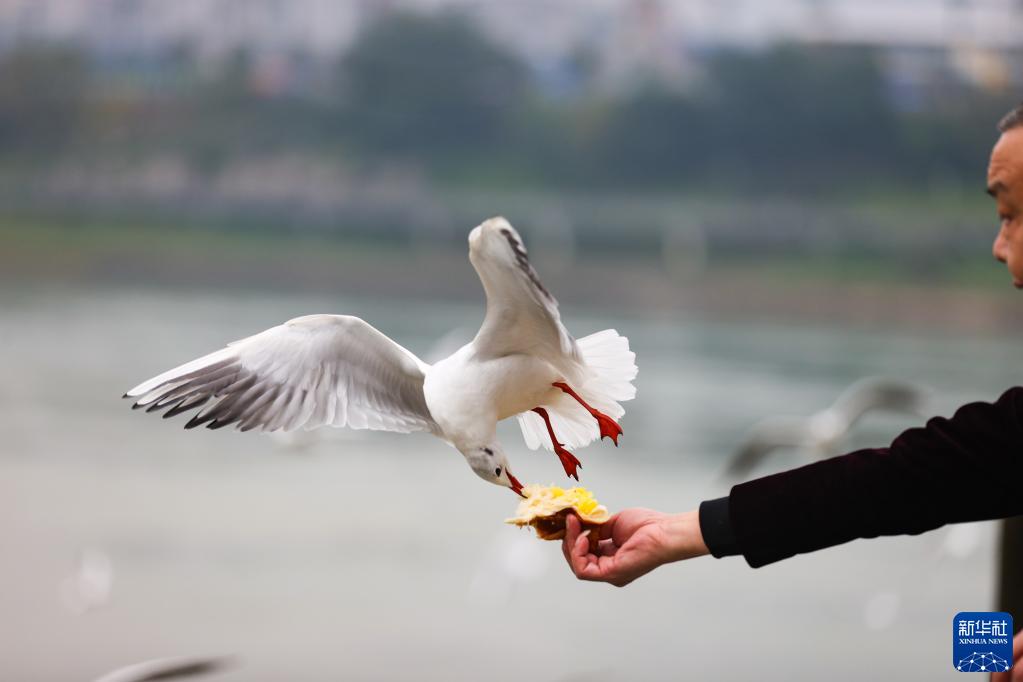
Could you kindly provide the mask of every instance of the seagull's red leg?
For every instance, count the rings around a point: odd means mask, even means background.
[[[563,382],[554,382],[553,385],[572,397],[596,419],[599,425],[601,438],[610,437],[616,446],[618,446],[618,438],[623,432],[621,428],[612,418],[588,405],[570,386]]]
[[[577,469],[582,467],[581,462],[570,452],[564,448],[562,443],[558,442],[553,430],[547,410],[543,408],[538,407],[531,410],[541,416],[545,423],[553,444],[555,454],[559,457],[567,475],[574,478],[578,481]]]

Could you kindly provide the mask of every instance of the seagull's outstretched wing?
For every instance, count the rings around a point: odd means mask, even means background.
[[[743,479],[763,461],[769,454],[778,449],[799,448],[813,446],[813,437],[811,419],[804,417],[780,415],[766,418],[754,425],[745,441],[726,465],[723,476],[732,479]]]
[[[217,672],[231,665],[232,659],[225,657],[218,658],[204,657],[178,657],[170,658],[154,659],[120,668],[97,679],[93,682],[150,682],[158,680],[178,679]]]
[[[437,430],[423,396],[424,371],[428,367],[413,354],[359,318],[340,315],[312,315],[291,320],[164,373],[128,391],[125,397],[139,398],[133,407],[156,411],[167,408],[165,419],[191,409],[206,406],[186,424],[186,429],[205,424],[211,429],[233,424],[244,431],[252,429],[270,431],[331,426],[404,432]]]
[[[529,259],[520,236],[504,218],[496,217],[486,221],[474,229],[469,236],[469,257],[486,291],[487,309],[483,324],[474,341],[477,352],[494,357],[513,353],[528,352],[548,360],[559,367],[564,360],[581,367],[581,357],[575,340],[561,322],[557,301],[541,282]]]
[[[926,387],[901,380],[882,377],[868,377],[855,382],[843,391],[831,406],[808,417],[784,416],[768,417],[755,425],[744,443],[726,466],[724,476],[731,478],[744,478],[772,451],[786,448],[813,449],[822,454],[835,453],[840,440],[866,414],[873,411],[887,411],[926,417],[932,410],[933,391]]]
[[[933,390],[926,386],[899,379],[883,377],[867,377],[853,383],[840,394],[830,409],[838,416],[846,428],[850,428],[870,411],[884,410],[927,418],[935,407]]]

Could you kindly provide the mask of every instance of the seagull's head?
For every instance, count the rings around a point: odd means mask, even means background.
[[[511,488],[516,493],[522,496],[522,484],[512,474],[508,466],[507,457],[498,443],[494,442],[488,444],[467,446],[459,448],[473,470],[480,478],[497,485]]]
[[[512,262],[514,258],[514,253],[509,247],[510,243],[514,242],[521,245],[521,238],[516,231],[504,217],[497,216],[489,219],[474,228],[470,233],[468,239],[471,260],[482,258],[505,260]]]

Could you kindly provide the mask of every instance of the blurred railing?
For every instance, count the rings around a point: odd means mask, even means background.
[[[352,174],[332,164],[298,156],[241,159],[213,172],[200,172],[175,157],[163,157],[136,164],[68,163],[30,173],[21,170],[0,175],[0,197],[7,213],[69,216],[82,223],[129,220],[147,223],[196,225],[210,228],[319,233],[377,241],[417,249],[463,249],[466,231],[491,215],[504,214],[525,234],[528,242],[568,263],[580,254],[601,253],[660,262],[669,272],[696,272],[709,258],[750,256],[765,260],[804,256],[871,259],[897,257],[905,268],[925,270],[961,258],[986,254],[993,223],[980,200],[958,200],[954,197],[902,197],[890,203],[852,197],[842,201],[750,197],[702,197],[680,191],[678,197],[667,194],[469,190],[433,189],[416,171],[392,166],[373,174]]]

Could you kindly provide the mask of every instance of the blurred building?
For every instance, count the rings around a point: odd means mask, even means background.
[[[583,60],[588,81],[600,89],[619,90],[647,76],[684,88],[702,54],[722,48],[756,49],[779,43],[872,46],[892,51],[893,82],[911,91],[902,98],[912,103],[912,89],[937,76],[951,76],[985,88],[1023,84],[1023,2],[1019,0],[685,0],[580,0],[495,2],[491,0],[131,0],[0,0],[0,50],[29,41],[73,42],[105,57],[153,55],[186,46],[201,58],[217,62],[243,49],[262,60],[263,78],[273,80],[288,72],[280,60],[302,57],[332,61],[352,44],[364,24],[387,12],[406,9],[425,12],[456,10],[472,17],[493,36],[526,60],[555,90],[572,87],[572,75]]]

